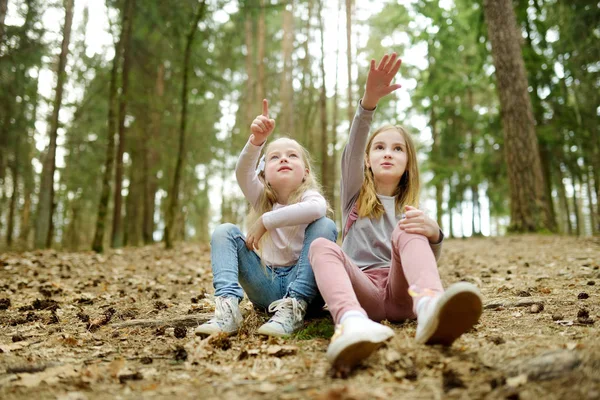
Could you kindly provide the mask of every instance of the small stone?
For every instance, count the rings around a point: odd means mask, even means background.
[[[552,320],[555,321],[560,321],[564,319],[564,317],[562,315],[558,314],[553,314],[552,316]]]
[[[582,292],[578,294],[578,299],[587,299],[589,298],[589,294],[585,293],[586,292]]]
[[[539,303],[535,303],[537,304],[533,304],[530,308],[530,312],[533,313],[538,313],[544,310],[544,305]]]
[[[595,285],[595,281],[591,280],[592,281],[588,281],[587,284],[589,286],[593,286]]]

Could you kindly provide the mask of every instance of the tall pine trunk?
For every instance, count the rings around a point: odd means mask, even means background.
[[[5,26],[5,19],[7,12],[7,6],[8,0],[0,0],[0,43],[3,43],[4,38]]]
[[[293,138],[294,136],[294,113],[293,78],[293,63],[292,59],[294,42],[294,0],[289,0],[283,11],[283,38],[282,42],[283,62],[283,70],[281,84],[281,113],[278,119],[279,130]]]
[[[34,246],[37,248],[47,248],[51,241],[51,223],[54,205],[54,174],[56,166],[55,162],[57,142],[57,133],[59,122],[59,116],[62,100],[64,83],[66,78],[65,69],[67,61],[73,15],[74,0],[66,0],[65,9],[65,21],[63,31],[63,36],[57,71],[57,81],[52,115],[50,121],[50,142],[44,159],[40,185],[40,189],[37,213]]]
[[[353,100],[352,85],[352,46],[351,42],[352,30],[352,0],[346,0],[346,28],[347,50],[347,73],[348,85],[347,92],[348,100],[347,117],[350,124],[353,119],[355,107]]]
[[[92,249],[97,252],[102,252],[104,247],[104,235],[106,224],[106,219],[108,212],[109,200],[111,187],[110,182],[112,176],[115,153],[115,136],[117,129],[117,112],[116,108],[117,104],[118,82],[117,82],[120,59],[124,42],[125,28],[125,18],[126,12],[124,12],[122,19],[122,29],[118,40],[115,45],[115,53],[111,73],[111,77],[109,89],[109,96],[108,119],[106,158],[102,181],[102,186],[95,231]]]
[[[266,98],[265,81],[265,43],[266,39],[265,4],[265,0],[260,0],[260,7],[258,23],[257,42],[257,82],[256,99],[253,105],[262,104],[262,99]]]
[[[320,36],[321,58],[320,62],[321,82],[321,88],[319,101],[321,114],[320,117],[321,139],[321,169],[322,183],[327,201],[331,204],[333,195],[333,182],[330,181],[329,170],[329,164],[328,149],[329,145],[328,134],[327,100],[326,89],[326,78],[324,61],[325,57],[323,11],[323,0],[318,0],[318,13]]]
[[[544,191],[543,177],[535,128],[524,63],[520,45],[520,32],[517,27],[516,19],[511,0],[485,0],[484,5],[485,16],[488,27],[488,35],[490,39],[500,100],[505,143],[505,157],[507,165],[511,202],[511,230],[519,232],[532,232],[544,228],[552,230],[550,210]]]
[[[174,240],[176,236],[176,222],[181,179],[185,154],[185,134],[187,114],[188,80],[190,65],[191,52],[194,38],[200,21],[203,18],[206,4],[205,0],[199,6],[198,10],[194,18],[193,23],[187,36],[184,58],[182,97],[182,107],[179,134],[179,147],[173,183],[169,196],[169,200],[165,231],[165,243],[167,248],[172,248]]]
[[[113,220],[111,238],[111,247],[116,248],[122,246],[122,218],[121,214],[122,202],[123,157],[125,146],[125,137],[126,131],[125,122],[127,107],[127,97],[129,82],[129,76],[131,52],[130,44],[131,40],[131,35],[135,5],[135,0],[126,0],[125,5],[123,24],[123,29],[124,33],[123,40],[123,57],[122,80],[122,88],[119,101],[118,145],[117,150],[115,174],[114,207],[113,205]]]
[[[16,207],[18,196],[18,173],[20,166],[19,164],[20,160],[20,141],[21,135],[17,135],[14,148],[15,150],[15,156],[14,163],[12,167],[12,184],[13,188],[10,201],[7,231],[7,235],[6,242],[9,248],[12,244],[13,234],[15,217]]]

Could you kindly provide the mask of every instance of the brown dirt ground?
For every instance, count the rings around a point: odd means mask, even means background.
[[[0,255],[0,399],[174,398],[355,399],[373,398],[456,399],[476,398],[505,399],[600,399],[600,303],[600,238],[579,238],[548,236],[514,236],[502,238],[481,238],[446,241],[439,268],[445,285],[462,280],[476,283],[482,290],[486,307],[479,324],[449,348],[420,346],[414,342],[415,321],[392,325],[397,336],[348,376],[340,378],[331,372],[324,356],[332,326],[328,315],[308,320],[302,337],[264,340],[253,332],[268,317],[246,305],[247,315],[242,333],[230,340],[219,338],[202,339],[175,326],[117,328],[115,324],[135,319],[172,319],[177,317],[210,315],[213,309],[209,248],[203,245],[183,244],[168,252],[161,245],[112,251],[104,255],[47,251]],[[544,370],[530,366],[535,357],[554,351],[560,352]],[[14,373],[19,368],[30,368],[29,372]]]

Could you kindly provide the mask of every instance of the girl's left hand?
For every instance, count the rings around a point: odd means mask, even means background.
[[[262,221],[262,215],[256,221],[249,229],[247,236],[246,243],[247,248],[252,251],[252,250],[259,249],[259,242],[262,237],[267,231]]]
[[[438,243],[440,238],[440,229],[436,221],[426,215],[423,211],[411,206],[406,205],[405,208],[405,218],[398,223],[399,228],[409,233],[414,233],[423,235],[428,238],[430,243]]]

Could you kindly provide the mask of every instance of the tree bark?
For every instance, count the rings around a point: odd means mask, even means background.
[[[565,232],[572,236],[573,230],[572,225],[570,219],[570,209],[568,199],[566,195],[565,185],[564,180],[564,175],[561,168],[561,165],[558,165],[556,168],[558,178],[557,187],[559,197],[565,217],[564,222],[565,220],[565,228],[566,226]]]
[[[123,24],[123,29],[124,33],[123,40],[122,90],[119,99],[118,145],[117,150],[115,174],[114,207],[113,205],[113,220],[111,238],[111,247],[116,248],[122,246],[122,217],[121,213],[122,205],[123,158],[126,132],[125,121],[127,109],[127,97],[129,82],[129,76],[131,52],[131,36],[135,6],[135,0],[126,0],[125,5]]]
[[[199,21],[203,18],[206,4],[206,0],[203,0],[198,9],[193,21],[190,31],[187,36],[184,60],[182,96],[182,107],[179,134],[179,148],[172,189],[169,195],[169,201],[167,213],[167,218],[165,230],[165,242],[168,249],[172,248],[174,239],[176,235],[175,229],[176,227],[176,218],[181,178],[185,154],[185,134],[187,113],[188,79],[190,64],[191,53],[194,37],[198,28]]]
[[[55,162],[57,142],[57,133],[59,122],[59,114],[61,106],[63,93],[63,88],[66,76],[65,71],[65,67],[67,61],[73,16],[73,6],[74,0],[66,0],[65,9],[65,21],[63,31],[63,37],[57,72],[57,81],[52,115],[50,121],[50,143],[44,160],[41,178],[36,223],[35,239],[34,244],[36,248],[43,248],[48,246],[51,238],[51,222],[53,210],[54,194],[53,188],[54,182]]]
[[[338,81],[339,59],[339,53],[340,49],[339,42],[336,42],[335,65],[335,80],[332,109],[332,137],[333,153],[330,166],[331,176],[331,184],[333,189],[332,198],[332,204],[336,205],[334,209],[338,209],[337,205],[338,203],[336,194],[337,192],[336,188],[338,184],[337,175],[338,166],[337,159],[337,151],[336,147],[337,143],[337,133],[339,108]],[[340,15],[343,0],[338,0],[338,8],[336,18],[336,33],[339,37],[340,27]],[[342,213],[338,210],[335,214],[336,223],[341,227],[342,221]]]
[[[520,45],[520,36],[511,0],[486,0],[483,5],[488,28],[488,33],[491,43],[501,107],[505,142],[504,147],[507,166],[511,201],[511,230],[519,232],[533,232],[544,228],[552,230],[550,210],[544,191],[543,177],[535,128],[524,63]]]
[[[18,176],[20,157],[20,141],[21,135],[17,135],[14,148],[15,150],[15,156],[14,163],[12,169],[12,184],[13,188],[10,201],[7,231],[7,235],[6,242],[9,248],[12,244],[15,216],[16,205],[18,197]]]
[[[98,252],[103,252],[104,244],[104,236],[110,192],[110,182],[113,168],[115,153],[115,135],[117,128],[116,101],[117,99],[117,79],[120,59],[124,42],[125,28],[125,17],[126,13],[124,11],[122,19],[122,29],[118,40],[115,45],[115,53],[113,61],[109,91],[108,130],[108,139],[107,143],[105,167],[102,180],[102,186],[95,232],[94,238],[92,246],[92,250]]]
[[[254,63],[254,49],[252,40],[253,38],[253,23],[251,10],[247,10],[245,13],[246,17],[245,22],[245,44],[246,50],[245,65],[247,77],[246,82],[246,92],[245,123],[250,123],[253,119],[255,115],[255,103],[256,97],[255,86]]]
[[[159,163],[160,155],[155,144],[159,137],[161,129],[162,117],[162,113],[159,111],[162,105],[162,99],[164,95],[164,88],[165,68],[162,62],[158,66],[155,84],[155,91],[156,101],[152,117],[151,137],[145,143],[146,150],[144,158],[144,182],[145,192],[144,199],[143,232],[143,240],[146,245],[154,242],[153,234],[155,229],[154,218],[155,206],[156,208],[155,196],[158,189],[158,184],[155,165]]]
[[[278,119],[279,129],[287,135],[294,138],[294,131],[293,74],[293,63],[292,58],[294,42],[294,0],[289,0],[283,11],[283,38],[282,42],[283,62],[283,69],[281,85],[281,107],[282,111]]]
[[[5,19],[7,12],[7,6],[8,0],[0,0],[0,43],[2,43],[4,39],[5,23]]]
[[[321,169],[322,183],[325,196],[330,205],[332,201],[333,191],[332,183],[329,179],[329,162],[328,149],[329,145],[328,132],[327,99],[326,90],[326,79],[324,62],[325,56],[324,39],[323,6],[323,0],[318,0],[318,12],[320,36],[321,58],[320,62],[321,80],[321,87],[319,100],[321,113],[320,117],[321,139]]]
[[[257,85],[257,89],[256,93],[257,97],[254,104],[262,104],[262,99],[266,98],[265,83],[265,42],[266,38],[265,13],[265,0],[260,0],[260,8],[257,33],[257,68],[258,74]]]
[[[346,28],[347,50],[347,71],[348,85],[347,92],[348,98],[347,117],[350,124],[353,119],[355,107],[353,100],[352,85],[353,84],[352,77],[352,46],[351,42],[352,26],[352,12],[353,0],[346,0]]]

